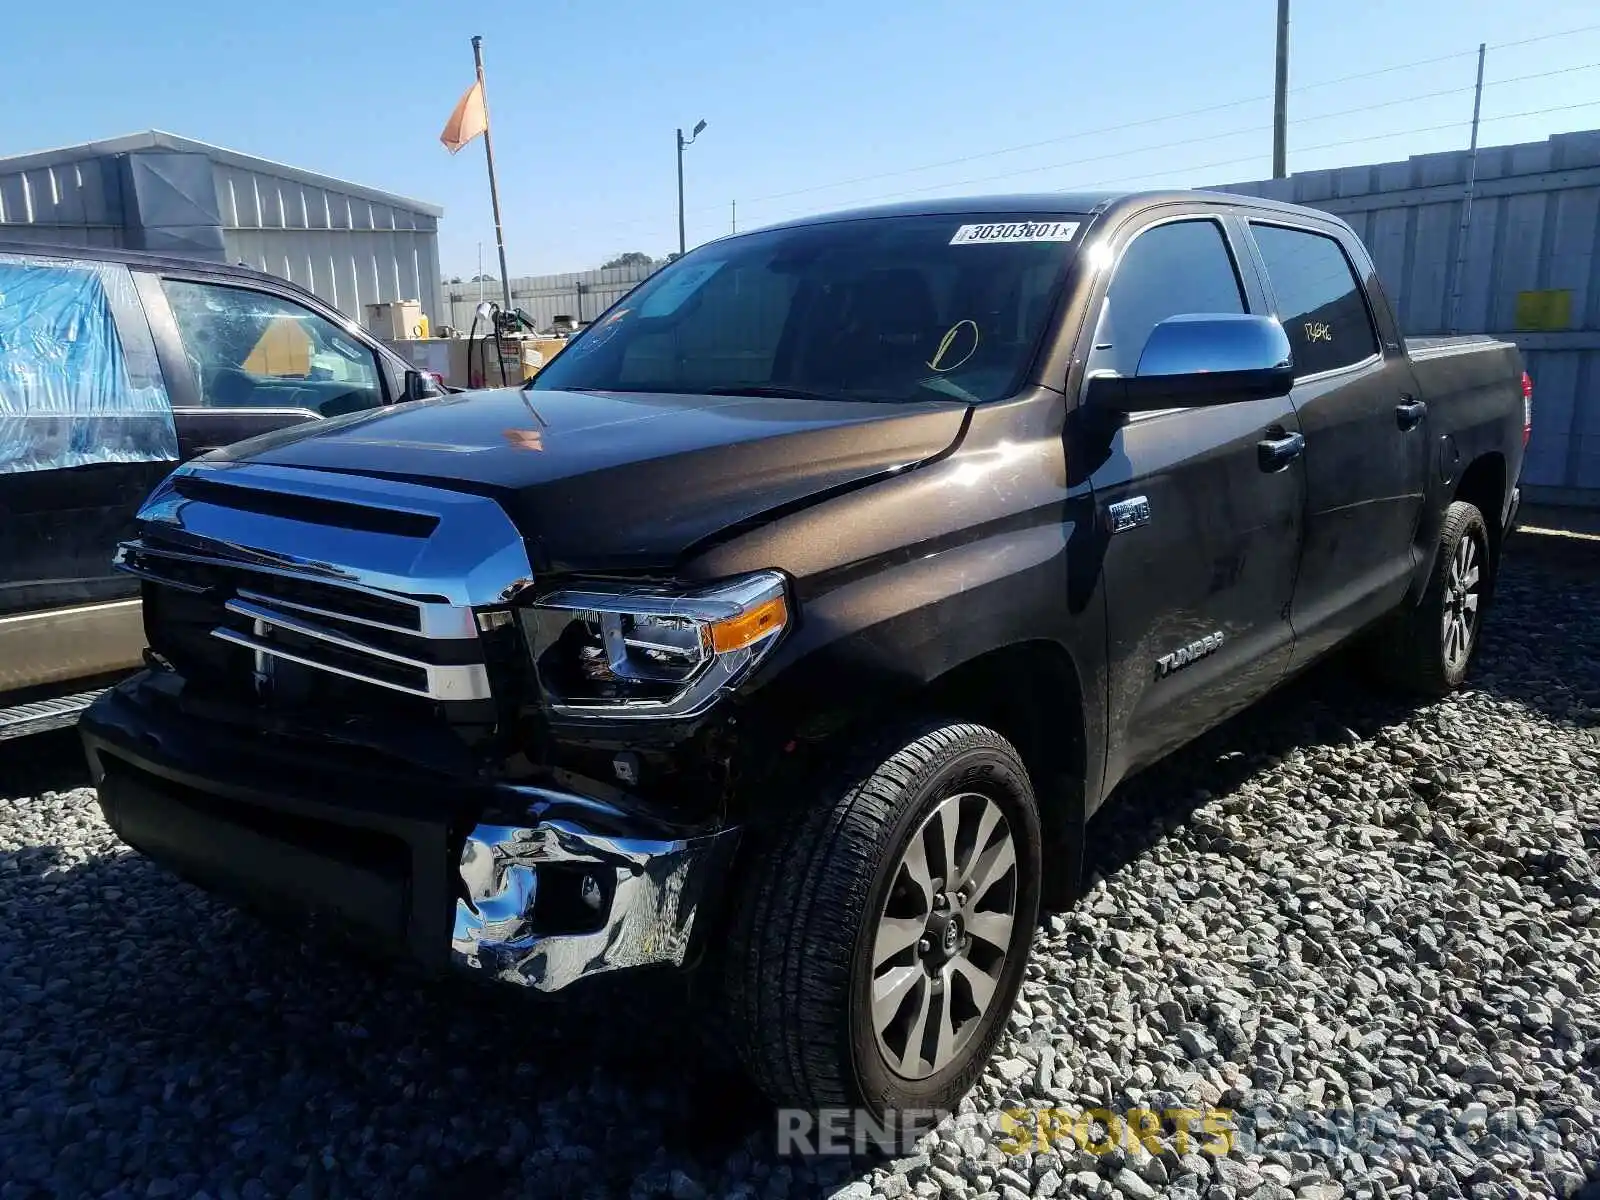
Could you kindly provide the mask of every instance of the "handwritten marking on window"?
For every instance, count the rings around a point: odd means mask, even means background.
[[[980,338],[978,326],[971,319],[965,319],[953,325],[943,336],[935,353],[927,364],[930,369],[943,374],[959,367],[969,360],[976,351]],[[957,359],[951,349],[965,343],[966,339],[961,336],[965,329],[970,329],[970,345]]]

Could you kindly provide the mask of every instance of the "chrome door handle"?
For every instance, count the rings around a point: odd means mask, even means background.
[[[1297,432],[1280,438],[1263,440],[1258,443],[1259,464],[1263,471],[1276,472],[1285,468],[1294,460],[1301,456],[1305,447],[1305,440],[1303,435]]]
[[[1427,407],[1425,402],[1407,397],[1396,408],[1397,421],[1400,429],[1407,431],[1416,427],[1426,415]]]

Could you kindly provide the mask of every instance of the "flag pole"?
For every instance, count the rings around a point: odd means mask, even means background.
[[[497,185],[490,133],[490,124],[482,54],[482,36],[474,35],[472,39],[477,81],[481,92],[484,110],[484,130],[483,134],[501,275],[503,299],[502,310],[509,314],[512,310],[510,287],[507,269]]]

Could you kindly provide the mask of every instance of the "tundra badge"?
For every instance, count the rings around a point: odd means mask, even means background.
[[[1163,678],[1201,658],[1213,653],[1223,644],[1224,636],[1221,632],[1214,632],[1159,658],[1157,662],[1156,674],[1157,678]]]

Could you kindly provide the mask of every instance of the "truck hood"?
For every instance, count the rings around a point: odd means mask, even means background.
[[[214,452],[206,461],[247,461],[416,482],[488,495],[501,505],[527,539],[536,570],[620,570],[671,566],[688,549],[706,538],[942,455],[959,440],[969,406],[961,402],[937,400],[895,404],[778,398],[501,389],[462,393],[291,427]]]

